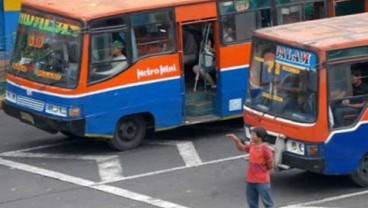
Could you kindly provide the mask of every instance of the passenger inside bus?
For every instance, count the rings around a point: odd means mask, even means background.
[[[195,64],[197,57],[198,49],[197,42],[194,36],[191,32],[186,29],[184,29],[183,32],[183,44],[184,62],[184,66],[186,67]]]
[[[368,86],[362,79],[362,73],[360,69],[356,69],[352,71],[351,80],[353,96],[351,97],[347,97],[343,100],[337,105],[331,105],[334,116],[334,127],[339,127],[347,125],[353,123],[359,115],[366,103],[365,96],[368,96]],[[341,89],[340,94],[343,94],[343,91]]]
[[[111,76],[116,74],[120,72],[128,66],[127,58],[126,57],[123,53],[123,49],[124,47],[122,42],[117,40],[116,40],[112,43],[111,52],[112,56],[111,57],[111,68],[107,70],[103,71],[98,71],[97,67],[93,69],[92,72],[93,75],[106,76]]]
[[[307,72],[305,71],[301,71],[300,73],[296,74],[289,74],[282,78],[281,81],[278,86],[278,90],[280,90],[294,97],[295,97],[299,94],[306,93],[306,84],[307,78],[306,80]]]
[[[212,42],[211,38],[208,38],[207,42],[201,55],[200,54],[199,66],[198,64],[193,67],[193,71],[196,75],[197,78],[199,72],[201,76],[205,78],[205,81],[207,81],[211,88],[211,89],[215,89],[216,88],[216,84],[214,80],[211,75],[211,74],[215,73],[216,68],[215,67],[215,51],[214,51]]]
[[[223,34],[223,38],[224,42],[233,42],[235,40],[234,36],[235,38],[235,33],[233,28],[232,27],[228,27],[224,29]]]
[[[306,120],[311,120],[315,117],[313,115],[315,107],[316,93],[315,73],[311,71],[303,70],[298,73],[292,73],[287,75],[282,78],[277,88],[278,95],[282,97],[284,102],[284,106],[282,110],[285,114],[289,114],[293,117],[297,116]]]

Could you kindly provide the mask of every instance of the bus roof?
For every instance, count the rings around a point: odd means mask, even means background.
[[[339,17],[326,18],[324,19],[295,23],[261,29],[255,32],[257,36],[276,39],[276,41],[292,43],[322,50],[331,50],[364,45],[368,45],[368,13],[359,14]]]
[[[169,7],[179,5],[191,4],[196,3],[214,1],[212,0],[23,0],[21,4],[50,12],[55,12],[55,13],[79,19],[89,20],[101,17],[120,14],[135,11],[142,11],[157,8]]]

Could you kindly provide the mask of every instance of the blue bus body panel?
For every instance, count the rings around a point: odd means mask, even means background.
[[[18,21],[19,17],[19,11],[6,11],[8,12],[4,12],[3,21],[4,19],[4,41],[3,46],[5,47],[5,51],[9,53],[11,52],[14,46],[15,40],[15,34]]]
[[[39,89],[28,89],[9,82],[7,84],[7,90],[25,98],[31,98],[33,101],[43,103],[44,107],[41,111],[30,108],[30,106],[20,106],[18,107],[30,110],[63,120],[67,120],[68,118],[49,115],[45,112],[45,107],[46,103],[68,108],[73,107],[80,107],[82,110],[82,116],[86,119],[85,134],[94,135],[113,135],[117,123],[123,116],[135,114],[146,113],[152,115],[154,120],[156,129],[162,129],[180,126],[184,124],[184,114],[183,109],[185,108],[183,86],[183,76],[178,78],[148,83],[136,83],[132,85],[122,86],[97,92],[93,92],[81,95],[69,96],[50,93],[43,91],[42,87]],[[245,96],[248,67],[240,67],[228,70],[219,73],[217,95],[214,102],[215,114],[222,117],[241,115]]]
[[[236,115],[240,115],[242,112],[242,107],[244,102],[248,77],[249,66],[243,66],[241,67],[230,70],[225,70],[220,73],[218,79],[217,96],[215,102],[215,114],[219,116],[224,117]]]
[[[150,113],[154,118],[156,128],[167,128],[182,125],[183,111],[182,105],[183,99],[180,92],[180,78],[173,80],[160,82],[129,87],[122,87],[117,89],[73,97],[61,96],[43,92],[41,90],[32,90],[32,95],[29,95],[30,89],[27,96],[27,89],[8,83],[7,84],[7,90],[25,98],[30,98],[38,102],[52,104],[63,107],[82,107],[82,113],[86,120],[86,134],[97,134],[112,135],[114,131],[116,124],[122,116],[140,113]],[[45,109],[37,110],[31,106],[18,106],[21,108],[33,111],[34,112],[46,114]],[[59,117],[59,119],[67,119],[65,118]]]
[[[112,134],[118,121],[122,116],[140,113],[150,113],[154,119],[156,128],[167,128],[181,125],[182,123],[183,114],[182,97],[180,91],[180,79],[176,79],[168,81],[142,85],[115,90],[87,96],[84,99],[86,103],[85,108],[85,112],[87,123],[87,132],[91,134]]]
[[[355,131],[355,129],[343,131],[340,131],[340,133],[335,133],[328,142],[325,147],[325,157],[326,165],[325,170],[326,174],[347,174],[351,173],[356,170],[360,160],[364,154],[368,151],[368,124],[361,124]]]

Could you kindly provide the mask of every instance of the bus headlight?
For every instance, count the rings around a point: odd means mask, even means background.
[[[58,116],[67,117],[67,108],[54,105],[50,104],[46,104],[46,113],[47,113]]]
[[[17,101],[17,95],[11,92],[7,91],[6,92],[6,100],[10,101],[8,102],[16,103]]]
[[[301,155],[305,155],[305,144],[303,143],[292,140],[288,140],[286,144],[286,151],[296,154]]]

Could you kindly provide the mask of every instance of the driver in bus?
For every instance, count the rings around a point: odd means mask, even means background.
[[[112,44],[112,53],[111,64],[112,68],[108,70],[100,72],[97,71],[97,69],[93,69],[93,74],[97,75],[101,75],[108,76],[114,75],[120,72],[128,66],[127,58],[126,57],[123,53],[123,44],[121,41],[115,40]]]

